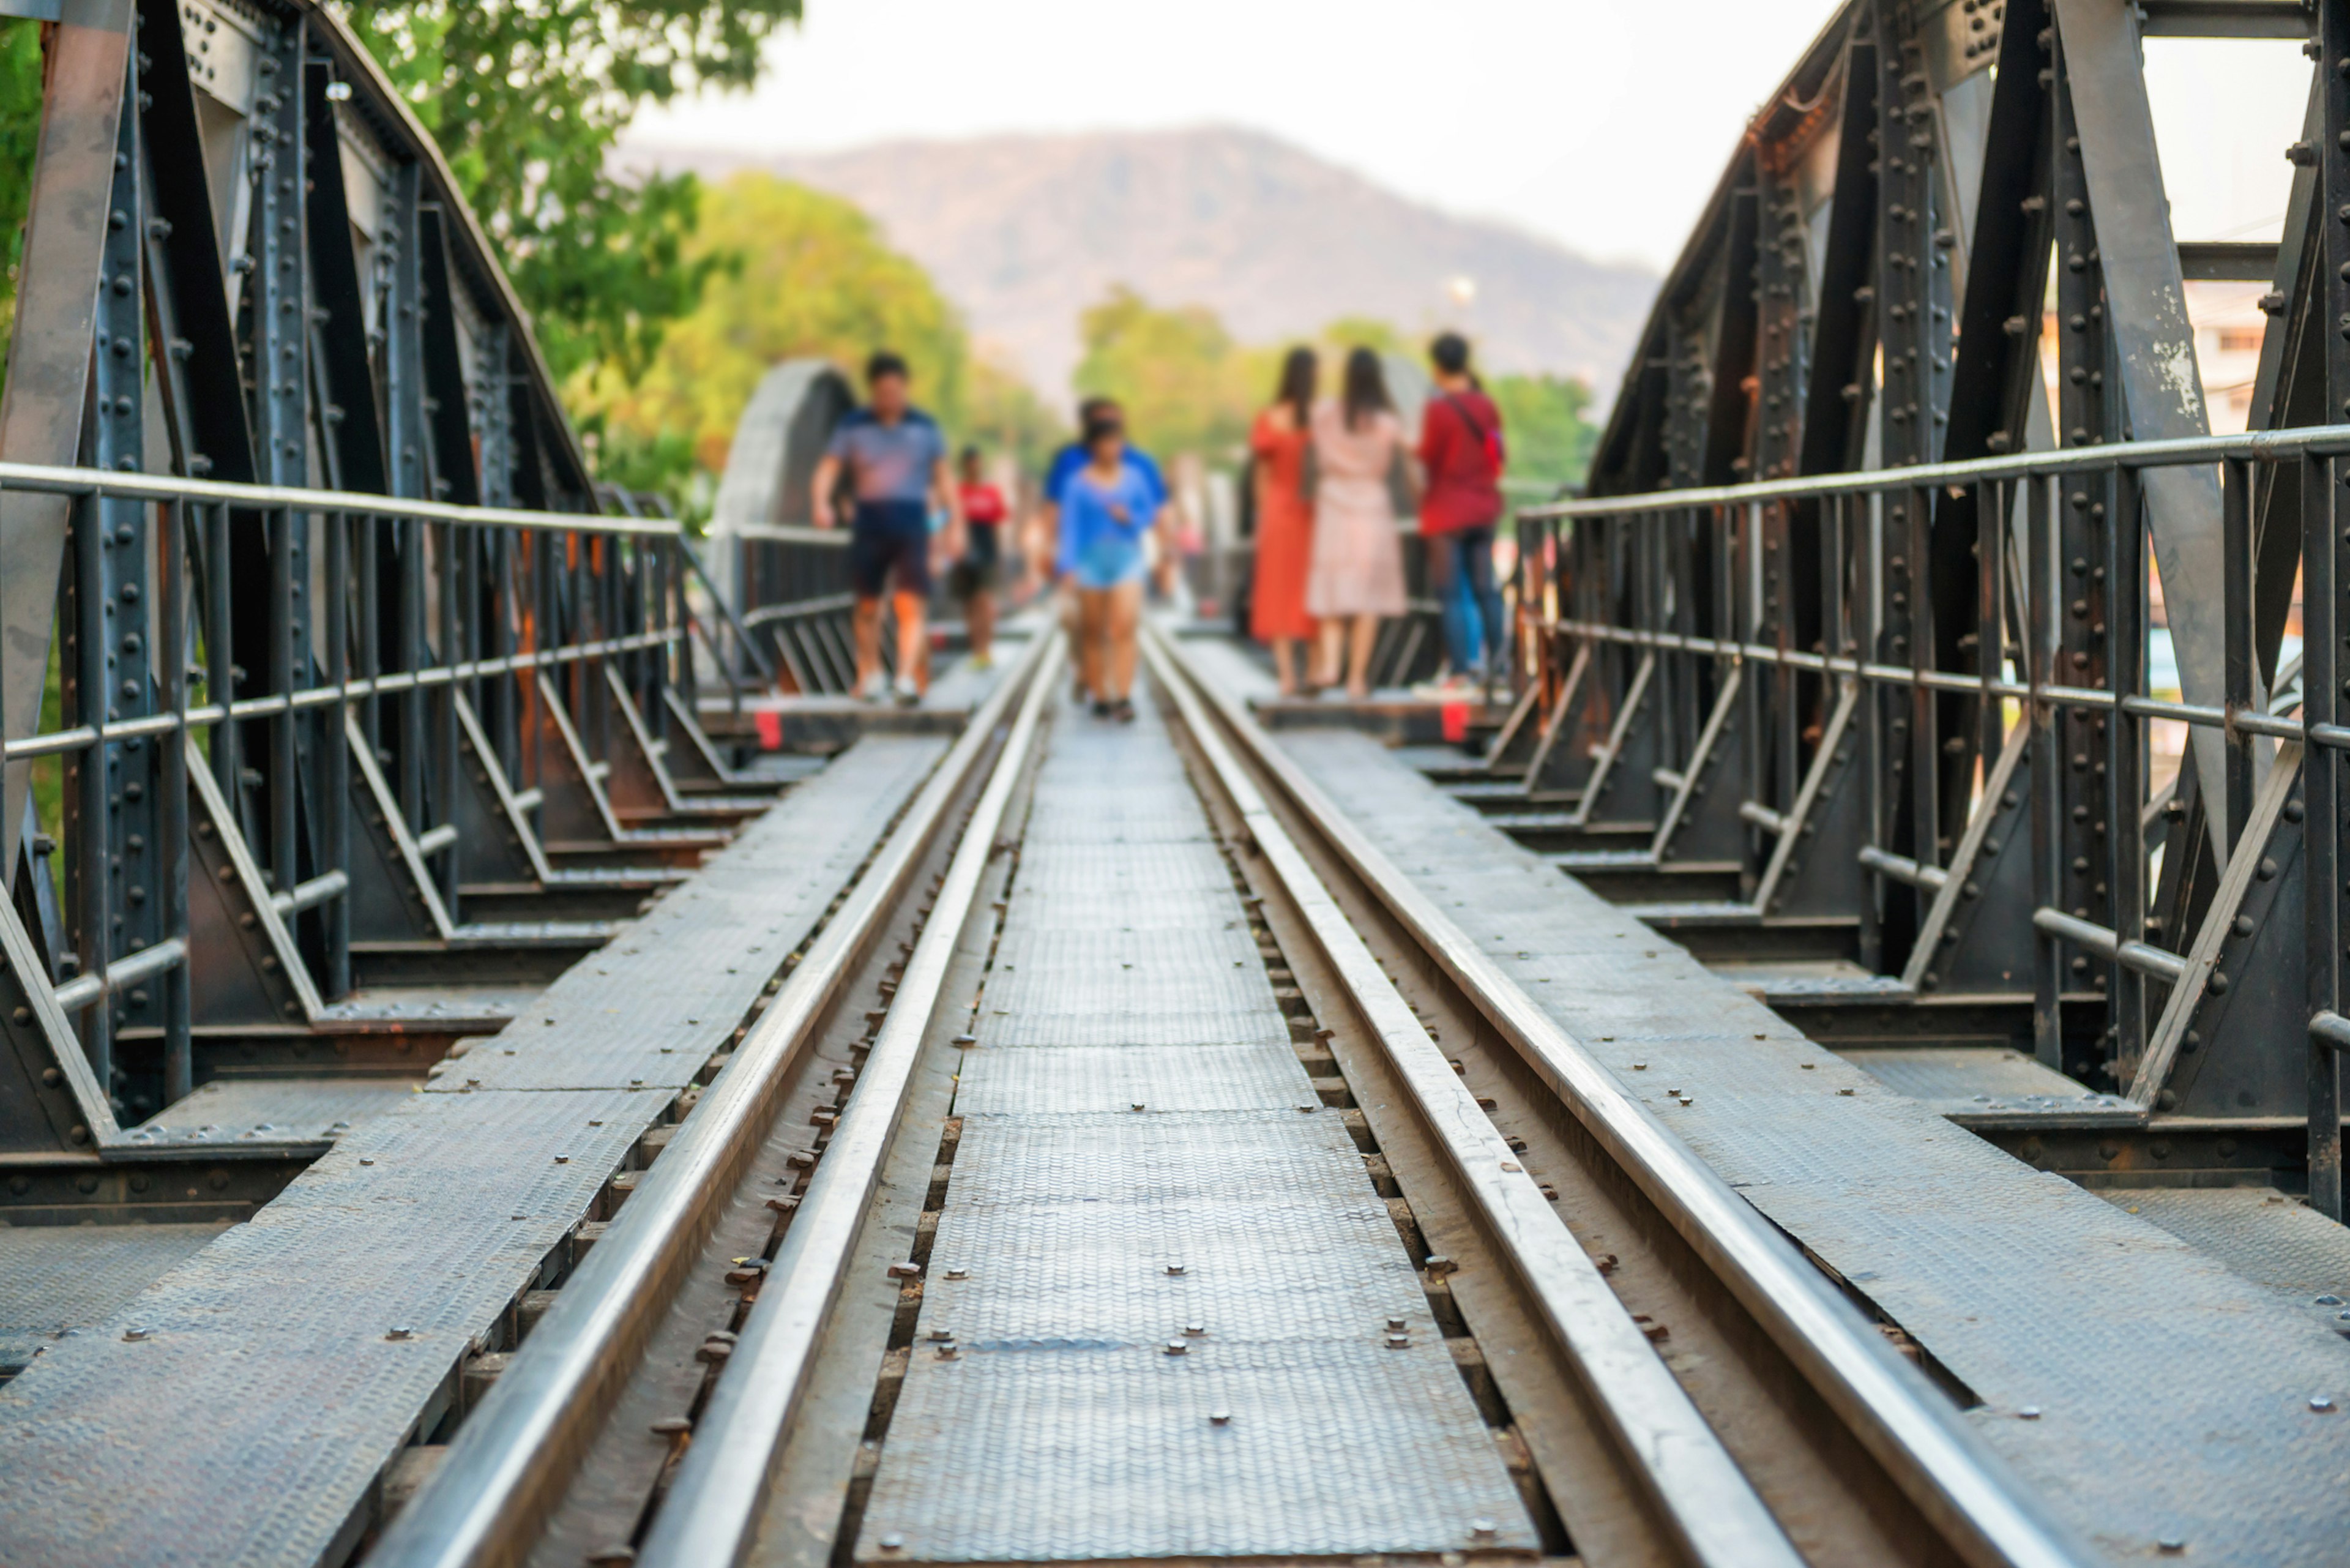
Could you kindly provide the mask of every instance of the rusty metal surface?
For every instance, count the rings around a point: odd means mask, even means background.
[[[2128,1213],[2136,1214],[2222,1262],[2245,1278],[2274,1293],[2281,1303],[2337,1334],[2350,1332],[2350,1231],[2311,1210],[2303,1199],[2266,1188],[2102,1189],[2097,1195]]]
[[[30,1503],[0,1510],[0,1563],[307,1564],[343,1551],[370,1514],[376,1477],[443,1395],[469,1342],[486,1334],[585,1214],[608,1177],[704,1058],[723,1044],[770,975],[796,946],[944,748],[936,741],[894,738],[862,742],[796,790],[613,946],[548,989],[505,1033],[459,1058],[431,1091],[359,1124],[271,1205],[86,1334],[67,1342],[0,1392],[0,1460]]]
[[[2184,1541],[2200,1562],[2318,1563],[2336,1561],[2350,1518],[2350,1426],[2309,1406],[2314,1396],[2343,1403],[2350,1375],[2337,1337],[2215,1260],[2054,1175],[2033,1170],[1824,1050],[1657,933],[1561,875],[1360,736],[1326,732],[1284,735],[1282,744],[1368,837],[1728,1181],[1914,1337],[1982,1402],[1970,1412],[1989,1440],[2070,1521],[2111,1552],[2151,1554],[2162,1538]]]
[[[2032,1057],[2008,1048],[1924,1047],[1874,1047],[1845,1050],[1840,1054],[1888,1086],[1945,1116],[1972,1124],[1996,1121],[2002,1125],[2054,1117],[2070,1124],[2105,1119],[2117,1126],[2135,1126],[2140,1115],[2125,1098],[2086,1090],[2077,1082],[2043,1066]]]
[[[76,1336],[112,1314],[118,1308],[225,1231],[225,1222],[84,1226],[0,1227],[0,1374],[13,1374],[64,1336]]]
[[[1031,826],[956,1099],[962,1133],[935,1240],[917,1342],[857,1546],[858,1561],[971,1562],[1534,1549],[1539,1542],[1437,1329],[1409,1259],[1340,1118],[1318,1106],[1199,804],[1160,785],[1182,774],[1149,704],[1132,728],[1106,726],[1065,709],[1037,784]]]
[[[348,1133],[359,1121],[399,1107],[422,1086],[418,1079],[349,1075],[307,1078],[232,1077],[213,1080],[130,1132],[130,1146],[142,1148],[234,1147],[241,1143],[332,1142]]]

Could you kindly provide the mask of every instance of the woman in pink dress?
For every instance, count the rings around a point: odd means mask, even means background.
[[[1357,348],[1347,358],[1341,399],[1317,405],[1311,421],[1314,456],[1318,473],[1306,608],[1320,623],[1318,683],[1336,684],[1343,651],[1347,693],[1355,701],[1367,698],[1369,664],[1380,617],[1404,614],[1407,607],[1399,525],[1390,490],[1390,476],[1405,451],[1403,431],[1385,385],[1379,359],[1369,348]]]

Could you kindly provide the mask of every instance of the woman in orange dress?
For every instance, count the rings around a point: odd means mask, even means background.
[[[1251,634],[1272,648],[1280,693],[1286,698],[1298,694],[1297,662],[1301,647],[1311,649],[1317,625],[1305,606],[1313,545],[1314,508],[1304,484],[1311,412],[1316,390],[1318,364],[1313,349],[1297,346],[1285,356],[1274,402],[1256,417],[1249,441],[1254,456],[1256,549],[1251,612]]]

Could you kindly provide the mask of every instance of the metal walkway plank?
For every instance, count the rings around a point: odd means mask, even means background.
[[[1544,863],[1362,735],[1300,730],[1277,740],[1360,830],[1550,1012],[1747,1198],[1900,1325],[1981,1400],[1970,1414],[1992,1444],[2078,1528],[2116,1553],[2152,1555],[2159,1537],[2181,1539],[2202,1563],[2338,1563],[2350,1526],[2350,1421],[2312,1409],[2313,1396],[2350,1403],[2350,1359],[2340,1338],[2212,1258],[2056,1175],[2036,1171],[1821,1048],[1670,941]]]
[[[1341,1118],[1322,1109],[1295,1049],[1232,879],[1157,715],[1147,703],[1132,727],[1107,726],[1065,708],[1040,773],[1022,856],[954,1107],[963,1125],[929,1265],[916,1350],[889,1430],[857,1553],[866,1562],[954,1562],[1342,1555],[1535,1548],[1538,1540],[1440,1334],[1409,1260]]]
[[[791,794],[606,950],[566,973],[515,1020],[393,1110],[363,1121],[247,1224],[230,1230],[88,1333],[57,1343],[0,1392],[0,1459],[15,1501],[0,1512],[0,1563],[304,1565],[339,1555],[366,1521],[373,1483],[400,1448],[436,1418],[471,1341],[490,1332],[579,1220],[637,1140],[737,1023],[945,749],[943,739],[892,735],[862,741]]]

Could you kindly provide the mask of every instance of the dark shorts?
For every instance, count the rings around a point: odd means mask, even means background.
[[[999,534],[997,524],[967,524],[967,547],[964,556],[950,571],[948,582],[949,595],[959,601],[966,601],[981,592],[993,590],[1000,587],[1003,576]]]
[[[931,590],[927,507],[920,502],[858,503],[854,518],[849,552],[852,589],[858,598],[879,598],[888,590],[894,576],[896,591],[927,597]]]

